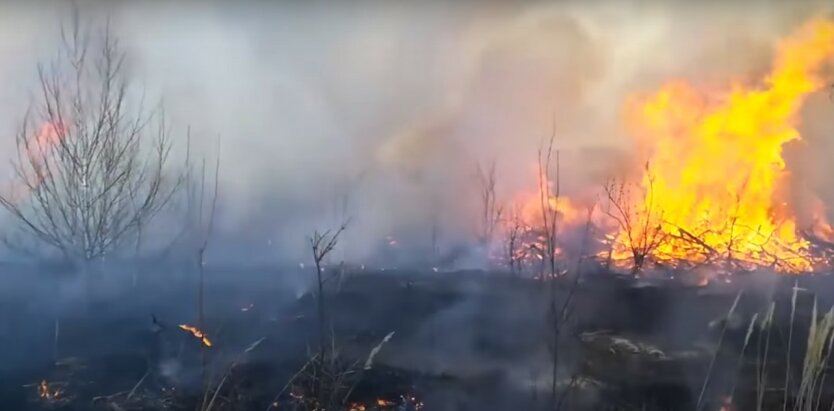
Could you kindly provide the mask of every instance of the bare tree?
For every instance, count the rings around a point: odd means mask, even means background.
[[[185,188],[184,192],[186,205],[184,230],[186,235],[189,258],[192,262],[197,278],[196,288],[197,327],[201,332],[205,332],[207,326],[205,316],[205,255],[214,229],[219,191],[220,162],[220,141],[218,137],[212,180],[208,181],[206,158],[202,159],[200,163],[199,174],[196,174],[191,155],[191,132],[189,127],[187,134],[185,182]],[[201,376],[205,391],[210,383],[207,373],[208,358],[206,345],[201,345]],[[208,399],[203,397],[203,406]]]
[[[204,283],[205,253],[208,247],[210,238],[213,232],[219,188],[220,155],[219,150],[215,160],[214,170],[213,185],[211,192],[211,198],[210,205],[206,205],[208,194],[206,188],[207,183],[206,178],[206,164],[205,160],[202,161],[199,185],[199,193],[198,197],[196,218],[197,228],[202,231],[198,235],[196,246],[196,263],[199,279],[198,288],[198,324],[202,328],[205,322],[204,313]]]
[[[632,258],[632,274],[638,273],[644,266],[647,258],[661,245],[667,240],[667,234],[662,227],[663,217],[663,210],[655,210],[654,191],[654,177],[650,174],[648,162],[645,167],[647,175],[647,185],[643,187],[639,196],[634,196],[631,190],[631,184],[623,180],[612,178],[607,181],[604,188],[608,200],[605,212],[617,223],[619,231],[625,236],[626,243]],[[642,204],[637,207],[633,206],[636,198]]]
[[[568,387],[560,391],[558,387],[558,374],[561,357],[560,352],[563,335],[567,330],[574,310],[574,297],[582,276],[582,265],[587,248],[592,226],[592,217],[596,204],[590,205],[587,209],[587,218],[575,270],[571,281],[565,283],[567,270],[561,268],[557,258],[559,225],[561,214],[558,208],[560,195],[560,151],[553,148],[556,133],[552,134],[546,147],[543,144],[538,153],[538,163],[542,225],[541,229],[543,240],[543,261],[548,272],[543,276],[549,283],[549,295],[547,307],[548,326],[551,333],[548,347],[551,357],[551,379],[549,409],[561,410],[567,391],[575,385],[575,376]],[[552,164],[556,169],[551,172]]]
[[[583,263],[587,253],[593,225],[593,216],[596,206],[596,202],[586,207],[586,220],[574,271],[572,280],[569,284],[564,296],[561,301],[561,305],[557,311],[555,311],[555,303],[552,307],[553,322],[556,329],[555,335],[557,339],[554,342],[554,352],[558,352],[558,348],[555,344],[559,343],[558,337],[571,325],[575,311],[575,296],[580,284],[584,271]],[[567,397],[575,386],[576,378],[576,374],[574,374],[569,385],[559,393],[555,393],[556,385],[552,385],[553,395],[554,409],[557,410],[561,409]],[[556,376],[556,372],[555,368],[558,364],[558,356],[554,355],[554,379]]]
[[[347,223],[343,223],[336,231],[328,230],[323,232],[315,231],[309,239],[311,249],[316,270],[318,315],[319,319],[320,350],[324,350],[326,346],[326,307],[324,293],[324,285],[327,279],[323,277],[324,271],[322,263],[326,257],[335,247],[338,242],[339,237],[347,227]]]
[[[308,239],[316,270],[316,281],[317,291],[316,295],[318,316],[319,340],[318,354],[314,358],[314,369],[320,371],[325,369],[326,365],[331,364],[335,359],[335,342],[328,347],[327,340],[327,317],[324,287],[325,283],[328,279],[324,277],[324,270],[322,263],[329,253],[333,251],[338,242],[339,237],[347,227],[348,222],[344,222],[337,230],[327,230],[323,232],[315,231],[312,236]],[[329,383],[325,378],[318,381],[319,386],[316,390],[322,397],[318,398],[319,404],[324,404],[326,399],[323,397],[329,390],[323,387]]]
[[[560,193],[559,150],[555,150],[555,163],[556,171],[555,176],[551,176],[551,165],[554,152],[553,147],[556,134],[551,134],[547,147],[540,147],[538,153],[538,180],[540,196],[540,207],[542,219],[542,225],[541,229],[544,237],[544,259],[548,272],[542,274],[543,279],[549,279],[549,292],[548,315],[552,334],[549,348],[551,356],[551,383],[550,402],[551,408],[555,408],[558,403],[557,383],[558,379],[559,351],[559,345],[562,325],[561,316],[558,311],[557,286],[557,262],[556,258],[557,244],[557,233],[558,201]],[[554,188],[551,192],[550,183],[554,182]]]
[[[518,207],[514,207],[507,221],[507,230],[505,240],[507,264],[511,275],[515,275],[521,272],[524,259],[525,250],[523,250],[523,241],[528,229],[521,216],[521,212]]]
[[[556,257],[557,245],[557,218],[559,214],[557,206],[560,194],[559,157],[559,149],[554,152],[553,147],[555,136],[551,135],[547,148],[540,148],[538,154],[538,179],[540,198],[540,208],[542,216],[542,225],[541,229],[544,237],[544,258],[548,265],[549,272],[548,275],[552,277],[556,277],[557,265]],[[553,154],[555,154],[555,162],[556,172],[554,179],[551,175],[551,167]],[[551,181],[555,186],[552,191],[550,187]]]
[[[479,185],[481,205],[479,241],[485,245],[489,245],[493,239],[494,234],[503,214],[503,207],[497,204],[496,193],[496,163],[493,159],[485,168],[481,163],[477,163],[477,177]]]
[[[34,103],[26,113],[16,136],[16,155],[12,161],[14,179],[11,192],[0,193],[0,205],[13,216],[22,232],[57,250],[69,261],[90,261],[134,242],[141,228],[167,206],[181,182],[181,176],[167,173],[171,147],[162,109],[146,111],[139,100],[135,105],[129,96],[130,81],[126,75],[126,57],[109,26],[95,32],[83,28],[76,13],[70,27],[62,30],[60,53],[52,63],[38,65],[38,87]]]

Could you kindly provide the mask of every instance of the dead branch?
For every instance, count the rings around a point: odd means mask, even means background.
[[[559,356],[559,346],[562,323],[558,310],[556,278],[557,274],[556,249],[557,231],[558,201],[560,193],[559,168],[559,150],[555,151],[556,156],[555,161],[556,165],[555,188],[552,193],[550,188],[551,178],[550,170],[555,136],[555,131],[550,137],[546,148],[540,147],[538,154],[538,178],[540,197],[540,208],[542,216],[542,231],[544,235],[545,260],[549,265],[549,275],[542,275],[543,280],[549,277],[550,283],[549,308],[550,326],[552,332],[551,351],[551,377],[550,404],[551,408],[555,408],[559,402],[557,388]]]
[[[323,276],[323,272],[322,263],[326,257],[335,247],[338,242],[339,237],[347,227],[348,222],[346,221],[336,231],[328,230],[320,233],[317,229],[308,240],[310,245],[316,270],[317,292],[316,296],[317,302],[319,333],[319,342],[318,355],[319,361],[325,364],[328,360],[326,340],[326,322],[327,324],[324,288],[325,280]],[[320,404],[325,398],[319,398]]]
[[[506,245],[506,252],[507,264],[509,268],[510,274],[514,276],[521,271],[521,264],[524,259],[524,250],[521,250],[522,242],[524,235],[527,230],[521,216],[521,211],[517,205],[513,209],[507,222]]]
[[[667,240],[668,236],[662,225],[663,219],[663,210],[655,210],[654,191],[654,179],[651,175],[647,162],[645,169],[648,176],[646,180],[647,184],[643,186],[638,197],[632,194],[630,183],[612,177],[604,184],[604,191],[607,197],[607,206],[604,211],[617,225],[621,236],[624,236],[625,244],[632,257],[632,274],[636,274],[641,271],[649,257]],[[634,201],[639,201],[640,207],[633,207]]]
[[[478,238],[481,243],[488,246],[492,242],[495,231],[501,219],[503,212],[503,206],[497,204],[496,193],[496,162],[493,160],[485,167],[480,163],[477,164],[477,178],[480,190],[481,209],[480,230]]]

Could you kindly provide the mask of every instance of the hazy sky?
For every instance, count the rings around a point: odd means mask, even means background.
[[[101,26],[107,17],[128,53],[131,77],[151,98],[163,100],[179,145],[184,145],[185,129],[190,124],[197,144],[211,154],[217,135],[221,136],[222,177],[220,230],[231,249],[276,256],[297,256],[306,233],[334,222],[335,196],[358,175],[364,176],[353,192],[350,213],[354,218],[348,247],[358,255],[368,254],[386,234],[428,239],[427,220],[437,213],[450,235],[465,236],[477,198],[472,190],[474,163],[479,159],[497,158],[502,196],[533,186],[535,149],[554,127],[560,148],[629,146],[618,115],[626,94],[650,90],[673,78],[705,82],[723,82],[766,70],[774,42],[811,15],[831,15],[830,2],[793,1],[737,2],[705,6],[661,1],[585,2],[427,2],[393,1],[339,2],[170,2],[156,1],[108,2],[78,1],[81,14],[92,26]],[[35,87],[35,64],[55,55],[59,26],[69,13],[67,2],[2,2],[0,8],[0,152],[11,152],[15,127],[28,104],[28,91]],[[566,185],[572,190],[588,185],[578,157],[566,151]]]

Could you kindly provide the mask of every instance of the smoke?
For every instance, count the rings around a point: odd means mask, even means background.
[[[563,154],[562,179],[567,193],[594,190],[607,164],[589,164],[587,150],[603,147],[630,148],[620,117],[625,95],[653,89],[669,79],[680,78],[702,83],[723,83],[765,72],[770,61],[773,43],[809,16],[830,13],[833,7],[821,1],[769,2],[694,6],[685,2],[584,3],[494,2],[360,2],[337,6],[314,3],[110,2],[79,2],[82,17],[99,26],[108,20],[129,54],[131,75],[148,98],[163,101],[180,150],[185,146],[185,128],[190,125],[197,151],[213,158],[220,136],[221,180],[215,259],[306,259],[304,238],[316,228],[328,228],[352,216],[341,250],[345,259],[371,257],[390,234],[410,246],[428,248],[434,229],[444,247],[471,239],[479,205],[474,180],[475,163],[493,158],[497,162],[500,198],[504,201],[535,186],[536,148],[553,133]],[[0,16],[0,137],[1,152],[11,153],[14,131],[36,85],[35,64],[51,57],[59,44],[58,25],[71,11],[63,2],[29,4],[4,2]],[[822,147],[797,175],[824,176],[820,163],[831,150],[823,99],[815,99],[808,108],[806,144]],[[810,176],[808,185],[821,190],[823,182]]]

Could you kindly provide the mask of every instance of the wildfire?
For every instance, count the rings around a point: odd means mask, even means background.
[[[511,216],[502,220],[501,232],[505,238],[511,233],[515,238],[512,252],[514,261],[523,265],[535,264],[544,260],[547,256],[547,237],[544,228],[544,220],[545,216],[541,209],[546,210],[549,219],[555,214],[557,231],[561,232],[583,226],[586,222],[588,217],[588,209],[573,198],[566,196],[556,196],[551,182],[542,182],[535,192],[521,194],[515,201],[518,206]],[[564,254],[564,250],[558,240],[562,237],[556,234],[557,243],[554,249],[554,253],[558,258]],[[502,250],[501,255],[492,256],[496,260],[501,260],[505,258]]]
[[[625,119],[640,155],[645,161],[640,177],[633,186],[623,181],[606,184],[607,209],[603,203],[595,213],[581,206],[574,196],[555,196],[552,184],[538,175],[539,189],[516,200],[518,206],[512,218],[506,218],[502,228],[512,264],[530,264],[545,257],[542,208],[556,211],[559,234],[590,223],[607,249],[596,254],[614,264],[639,270],[646,260],[674,266],[684,262],[694,265],[719,262],[733,268],[772,267],[779,271],[797,273],[816,269],[826,263],[822,253],[812,249],[805,232],[834,244],[834,229],[826,221],[823,204],[816,198],[811,201],[810,226],[799,227],[796,210],[790,203],[790,173],[782,154],[786,144],[802,140],[798,128],[801,110],[808,97],[825,86],[824,72],[834,60],[834,22],[815,18],[777,45],[770,73],[754,82],[736,82],[726,88],[702,87],[682,81],[669,82],[653,94],[629,96],[624,107]],[[547,188],[550,193],[545,199],[542,193]],[[557,256],[564,251],[559,243]]]
[[[203,345],[207,347],[212,347],[212,343],[208,337],[203,331],[196,327],[188,325],[182,324],[178,327],[183,330],[191,333],[195,338],[200,339]]]
[[[820,73],[825,64],[834,61],[834,22],[814,19],[778,45],[771,72],[754,86],[735,84],[727,90],[702,90],[679,80],[666,85],[653,95],[631,98],[626,105],[627,119],[638,146],[648,159],[638,192],[631,192],[628,208],[633,227],[620,227],[613,239],[613,258],[627,260],[633,256],[632,249],[652,234],[664,237],[648,253],[654,260],[704,262],[718,257],[751,265],[774,266],[777,270],[794,272],[812,270],[814,264],[809,252],[809,243],[799,235],[795,213],[787,202],[789,177],[782,151],[787,143],[802,139],[797,129],[800,109],[809,95],[825,85]]]

